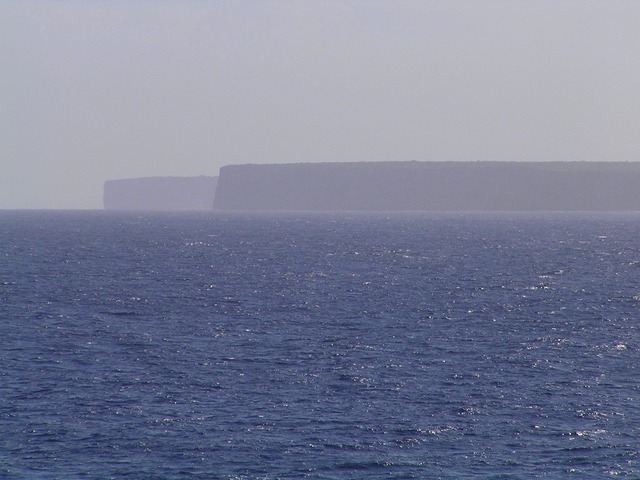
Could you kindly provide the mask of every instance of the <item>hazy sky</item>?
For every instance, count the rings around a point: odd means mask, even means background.
[[[216,175],[221,165],[239,163],[415,160],[640,160],[640,1],[606,0],[359,1],[347,0],[235,1],[193,0],[0,0],[0,208],[102,208],[102,184],[107,179],[146,176]]]

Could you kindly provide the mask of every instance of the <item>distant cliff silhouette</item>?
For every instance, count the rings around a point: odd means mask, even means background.
[[[104,208],[108,210],[178,211],[203,210],[212,210],[218,177],[197,176],[199,177],[154,177],[127,179],[111,180],[104,183]]]
[[[640,162],[419,162],[406,162],[234,165],[225,166],[221,170],[214,205],[217,210],[230,211],[619,211],[640,210]]]

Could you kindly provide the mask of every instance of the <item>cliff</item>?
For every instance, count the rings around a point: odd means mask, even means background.
[[[225,166],[221,169],[214,205],[215,209],[226,211],[619,211],[640,210],[640,162],[411,162],[238,165]]]
[[[110,180],[105,182],[103,199],[105,210],[176,211],[205,210],[212,210],[218,177],[197,176],[199,177],[156,177]]]

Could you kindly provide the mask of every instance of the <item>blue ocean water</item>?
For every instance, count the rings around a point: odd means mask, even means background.
[[[423,479],[640,478],[640,214],[332,215],[119,214],[106,212],[0,212],[0,479]]]

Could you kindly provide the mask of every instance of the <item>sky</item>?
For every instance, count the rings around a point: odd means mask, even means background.
[[[356,161],[640,161],[640,2],[633,0],[237,0],[0,0],[0,209],[102,209],[103,182],[110,179],[156,176],[217,175],[220,167],[227,164]]]

